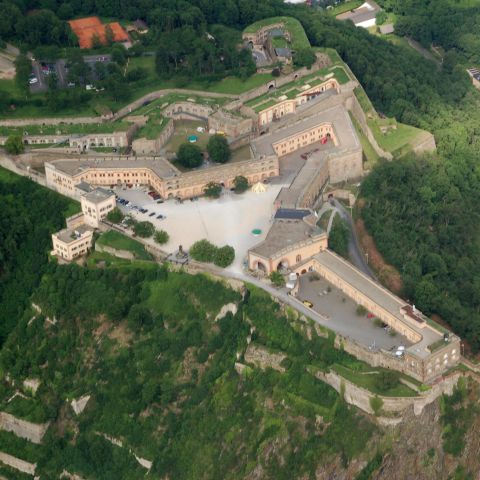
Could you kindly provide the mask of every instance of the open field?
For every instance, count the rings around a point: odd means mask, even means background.
[[[165,150],[168,152],[177,152],[181,144],[188,142],[188,137],[192,135],[197,136],[198,140],[196,143],[201,149],[205,149],[207,145],[210,136],[208,133],[205,122],[200,121],[180,120],[175,122],[175,132],[165,146]],[[196,128],[201,127],[206,129],[204,132],[198,132]]]

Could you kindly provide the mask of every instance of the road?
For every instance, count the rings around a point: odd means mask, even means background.
[[[430,61],[434,62],[435,63],[438,70],[440,70],[442,65],[440,60],[439,60],[427,49],[423,47],[420,43],[409,37],[406,37],[408,44],[425,58]]]

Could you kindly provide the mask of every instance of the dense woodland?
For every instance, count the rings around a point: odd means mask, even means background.
[[[48,252],[51,247],[50,233],[64,227],[64,216],[67,211],[76,208],[73,202],[37,185],[30,180],[11,174],[0,167],[0,202],[2,206],[2,213],[0,217],[0,346],[4,342],[9,332],[14,328],[26,305],[30,296],[40,280],[48,261]]]
[[[333,337],[320,337],[314,329],[285,312],[263,292],[253,289],[243,303],[240,294],[206,277],[169,272],[151,263],[101,269],[50,265],[33,298],[42,308],[43,313],[30,322],[33,311],[27,310],[0,354],[0,367],[17,380],[32,376],[41,379],[42,384],[36,395],[7,404],[13,388],[7,382],[0,384],[0,403],[9,411],[37,421],[52,420],[44,445],[26,449],[27,442],[12,442],[13,434],[0,438],[0,449],[38,462],[38,473],[49,478],[56,478],[63,469],[96,479],[141,479],[145,473],[128,450],[153,462],[151,474],[156,478],[196,479],[200,478],[227,479],[244,478],[255,469],[265,479],[315,478],[314,473],[325,462],[339,457],[344,467],[363,452],[376,427],[345,403],[333,389],[315,378],[314,372],[338,363],[360,370],[365,365],[333,346]],[[235,361],[242,361],[252,325],[255,329],[252,340],[254,344],[285,355],[281,364],[287,373],[250,367],[240,376],[234,369]],[[85,411],[77,417],[65,402],[87,393],[93,395]],[[239,312],[214,321],[221,306],[229,302],[239,303]],[[122,440],[123,448],[111,444],[103,434]],[[46,320],[46,316],[57,318],[55,326]],[[309,328],[311,340],[307,338],[305,328]]]

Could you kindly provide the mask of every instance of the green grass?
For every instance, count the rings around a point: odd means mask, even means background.
[[[346,379],[357,385],[366,389],[375,394],[390,397],[410,397],[419,395],[416,392],[405,385],[400,383],[395,387],[385,392],[378,390],[375,384],[375,380],[376,374],[371,372],[379,372],[384,369],[378,368],[372,368],[367,371],[356,372],[344,366],[335,363],[331,368],[336,372]]]
[[[20,177],[12,172],[2,167],[0,167],[0,182],[5,183],[12,183],[18,180]]]
[[[283,23],[285,29],[290,33],[292,40],[292,49],[297,50],[305,48],[310,48],[310,43],[301,24],[297,19],[290,17],[272,17],[261,20],[250,25],[245,28],[244,33],[254,33],[258,30],[270,24]]]
[[[359,139],[362,146],[364,156],[366,161],[364,167],[368,169],[372,168],[376,163],[380,157],[374,149],[370,142],[363,132],[354,116],[349,112],[350,117],[354,126]]]
[[[118,131],[127,131],[131,123],[119,121],[115,122],[84,124],[71,124],[49,125],[29,125],[18,127],[8,127],[0,126],[0,136],[19,135],[24,135],[27,131],[29,135],[62,135],[77,134],[112,133]]]
[[[196,130],[199,126],[205,127],[205,123],[200,121],[185,120],[175,121],[175,130],[173,135],[164,147],[167,152],[177,152],[181,144],[188,142],[188,137],[191,135],[195,135],[198,139],[195,144],[202,149],[206,148],[209,139],[209,135],[206,131],[201,133]],[[178,164],[177,167],[183,171],[186,170],[182,168]]]
[[[368,120],[369,125],[375,138],[382,149],[386,150],[393,153],[401,149],[406,146],[410,147],[415,140],[422,132],[420,129],[407,125],[399,123],[396,124],[396,128],[388,129],[386,133],[382,133],[378,124],[378,121],[372,120]]]
[[[355,8],[357,8],[363,4],[363,0],[355,0],[351,1],[348,1],[341,4],[331,9],[326,10],[330,15],[335,16],[336,16],[349,11]]]
[[[156,268],[156,263],[148,260],[133,260],[123,259],[110,254],[106,252],[101,252],[94,251],[88,256],[87,263],[88,267],[97,267],[102,261],[105,267],[110,267],[135,268],[152,269]]]
[[[97,244],[104,245],[120,250],[125,250],[133,253],[136,259],[143,260],[151,260],[152,258],[150,254],[146,251],[144,246],[139,242],[128,237],[116,231],[112,230],[102,234],[97,240]]]
[[[362,108],[362,109],[366,115],[367,114],[372,111],[374,110],[374,108],[369,98],[364,90],[361,86],[359,86],[354,89],[354,93]]]
[[[147,122],[136,132],[136,138],[146,138],[150,140],[156,139],[165,128],[172,121],[170,118],[164,117],[159,114],[151,114]]]

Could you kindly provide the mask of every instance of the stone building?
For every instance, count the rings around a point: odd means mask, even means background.
[[[93,240],[93,228],[87,225],[83,224],[73,228],[69,227],[53,234],[52,235],[53,250],[52,254],[67,261],[71,261],[78,257],[87,254],[91,247]]]
[[[102,188],[97,188],[81,196],[81,208],[84,215],[85,224],[92,226],[90,227],[98,228],[100,223],[107,215],[111,211],[116,207],[116,201],[115,194]]]

